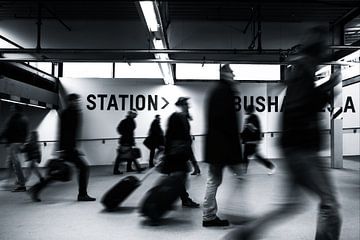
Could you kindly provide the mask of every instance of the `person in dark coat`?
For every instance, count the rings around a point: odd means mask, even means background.
[[[157,154],[159,154],[164,148],[164,133],[162,129],[160,123],[160,119],[161,121],[160,115],[155,115],[155,118],[151,124],[148,136],[146,140],[144,140],[148,142],[147,144],[150,151],[149,162],[149,166],[150,168],[154,167],[154,162],[155,152],[157,148],[158,150]]]
[[[174,112],[169,118],[166,132],[165,137],[165,155],[164,172],[169,174],[177,172],[183,172],[185,177],[190,170],[189,164],[189,160],[191,156],[192,149],[191,148],[192,139],[190,133],[190,126],[188,118],[188,114],[189,107],[188,100],[189,98],[184,97],[180,97],[175,104],[180,110],[179,112]],[[200,205],[192,200],[186,190],[185,183],[179,197],[181,198],[183,207],[198,208]]]
[[[127,172],[133,172],[132,163],[134,163],[137,171],[140,172],[143,170],[140,165],[137,161],[132,155],[132,149],[135,144],[134,132],[136,128],[136,123],[134,119],[137,117],[137,110],[130,110],[127,115],[125,119],[124,119],[118,124],[117,131],[121,136],[119,140],[119,146],[117,150],[117,155],[114,166],[113,173],[114,175],[123,174],[119,169],[120,162],[127,161]]]
[[[261,126],[260,121],[258,117],[255,113],[255,109],[254,105],[250,105],[246,107],[246,113],[248,116],[245,121],[244,129],[241,135],[242,140],[244,144],[244,169],[246,173],[248,168],[249,162],[249,157],[253,155],[256,157],[255,160],[269,169],[268,175],[274,174],[276,168],[274,164],[270,161],[262,156],[258,153],[258,145],[261,140]]]
[[[95,201],[96,199],[88,195],[87,190],[89,175],[89,167],[87,163],[81,156],[82,155],[77,149],[77,140],[80,134],[81,122],[80,96],[74,93],[67,96],[67,105],[66,109],[61,112],[60,117],[59,142],[59,151],[61,155],[60,158],[63,160],[75,165],[78,170],[78,183],[79,184],[77,201]],[[30,190],[31,197],[35,201],[40,201],[39,194],[51,181],[51,179],[47,179],[33,186]]]
[[[29,125],[27,117],[22,113],[22,108],[18,105],[14,105],[12,109],[13,109],[13,113],[6,123],[5,127],[3,131],[0,135],[0,140],[1,138],[5,139],[7,148],[7,161],[9,168],[9,178],[11,175],[11,171],[14,170],[17,180],[17,186],[11,191],[16,192],[22,192],[26,191],[25,182],[25,178],[22,169],[20,160],[18,156],[23,146],[27,139],[29,129]]]
[[[238,175],[241,174],[239,165],[242,159],[242,154],[238,127],[239,121],[237,117],[234,101],[234,92],[233,81],[234,75],[229,65],[224,65],[220,70],[220,80],[211,91],[208,97],[206,125],[207,129],[207,134],[205,140],[204,157],[204,161],[209,164],[209,168],[207,184],[203,209],[203,227],[222,226],[229,226],[228,220],[221,220],[217,215],[217,211],[216,192],[222,181],[224,167],[228,166],[233,171]]]
[[[315,75],[318,66],[323,64],[328,57],[324,54],[327,50],[327,29],[320,27],[316,27],[309,30],[300,53],[292,65],[293,70],[285,81],[287,88],[283,104],[282,127],[283,134],[280,141],[284,155],[284,168],[288,176],[284,202],[274,209],[255,220],[251,224],[240,227],[228,233],[222,240],[258,240],[265,230],[269,229],[271,225],[283,221],[295,213],[300,211],[304,201],[303,192],[307,192],[317,197],[319,203],[317,217],[317,227],[314,239],[319,240],[340,240],[341,225],[340,208],[331,178],[319,153],[323,143],[321,135],[320,118],[321,111],[326,105],[329,100],[329,91],[342,80],[337,74],[333,74],[327,82],[317,87]]]

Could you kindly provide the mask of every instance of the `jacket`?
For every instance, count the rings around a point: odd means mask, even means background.
[[[119,142],[121,146],[135,146],[134,131],[136,128],[136,124],[133,118],[132,118],[128,116],[120,122],[117,128],[118,133],[121,135]]]
[[[206,122],[207,134],[205,138],[204,159],[205,162],[212,164],[231,165],[240,163],[242,159],[242,154],[239,133],[238,120],[235,107],[234,100],[235,95],[233,90],[232,83],[226,80],[220,80],[212,90],[208,97],[207,113]]]
[[[78,110],[70,108],[67,108],[62,112],[60,116],[59,145],[59,150],[75,150],[77,145],[75,140],[79,137],[81,124],[81,112]]]
[[[185,172],[189,172],[190,170],[188,163],[191,155],[191,144],[190,125],[187,117],[188,115],[183,113],[175,112],[169,118],[166,132],[165,137],[165,165],[164,163],[165,172],[169,173],[178,171]]]

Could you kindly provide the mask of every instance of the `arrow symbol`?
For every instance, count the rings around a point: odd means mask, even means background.
[[[165,101],[165,105],[163,105],[161,109],[164,109],[169,103],[164,97],[160,97]]]

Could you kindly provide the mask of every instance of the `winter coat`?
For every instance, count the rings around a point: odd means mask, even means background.
[[[283,103],[282,126],[283,133],[281,137],[281,144],[284,148],[291,147],[297,147],[317,151],[321,149],[322,141],[320,123],[320,111],[325,105],[328,99],[328,94],[320,88],[315,86],[315,69],[305,61],[302,61],[297,64],[291,78],[286,80],[287,88]]]
[[[66,108],[61,114],[60,116],[59,143],[59,150],[66,150],[70,151],[75,150],[77,145],[76,140],[79,136],[80,135],[81,119],[81,112],[78,110],[70,108]]]
[[[117,128],[118,133],[121,135],[119,142],[121,146],[135,146],[134,130],[136,129],[136,124],[133,118],[132,118],[128,116],[120,122]]]
[[[151,124],[148,137],[149,137],[151,144],[154,147],[152,148],[157,148],[157,147],[165,145],[164,144],[164,134],[162,129],[161,128],[160,123],[159,121],[155,119]]]
[[[190,170],[188,163],[191,155],[191,143],[192,141],[190,133],[190,125],[186,114],[177,112],[175,112],[169,117],[168,124],[165,136],[165,165],[164,163],[165,172],[169,173],[178,171],[185,172],[189,172]]]
[[[204,161],[211,164],[217,164],[226,165],[237,164],[241,162],[242,156],[238,125],[239,123],[236,112],[234,101],[234,92],[231,82],[224,80],[220,80],[210,93],[208,97],[207,114],[206,120],[207,134],[205,140],[204,157]]]

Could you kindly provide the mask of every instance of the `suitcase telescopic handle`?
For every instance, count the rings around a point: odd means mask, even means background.
[[[161,161],[160,161],[156,164],[155,164],[153,168],[152,168],[147,172],[145,174],[142,178],[139,179],[140,182],[142,182],[147,178],[155,171],[156,171],[158,166],[159,166],[160,163],[161,165]]]

